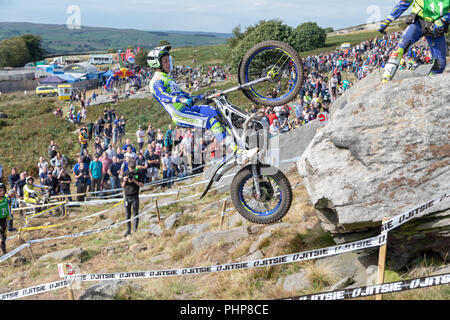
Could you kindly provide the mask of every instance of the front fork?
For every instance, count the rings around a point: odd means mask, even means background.
[[[256,192],[256,195],[258,199],[261,197],[260,187],[258,177],[258,173],[257,166],[256,164],[252,164],[251,167],[254,184]]]

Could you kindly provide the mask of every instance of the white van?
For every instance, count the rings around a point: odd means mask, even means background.
[[[90,64],[112,64],[114,63],[113,56],[111,55],[91,55],[89,61]]]

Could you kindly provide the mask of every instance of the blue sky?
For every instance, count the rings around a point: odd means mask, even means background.
[[[66,13],[69,6],[75,5],[80,8],[81,26],[88,26],[128,28],[146,30],[172,30],[218,32],[230,33],[234,26],[241,25],[242,29],[259,21],[279,18],[285,23],[294,27],[304,22],[311,21],[317,22],[321,27],[333,27],[337,29],[365,23],[369,20],[384,19],[389,13],[398,0],[314,0],[310,1],[302,0],[163,0],[156,1],[152,0],[26,0],[0,0],[0,21],[45,23],[54,24],[65,24],[71,14]]]

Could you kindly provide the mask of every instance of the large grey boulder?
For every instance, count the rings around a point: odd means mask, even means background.
[[[156,224],[151,224],[153,225],[150,225],[149,229],[148,229],[150,233],[154,235],[160,237],[163,232],[163,230],[160,225]]]
[[[317,210],[323,228],[342,239],[346,236],[357,238],[354,233],[360,233],[359,239],[366,237],[368,232],[379,231],[381,221],[385,216],[389,218],[414,208],[448,191],[450,183],[450,145],[449,141],[450,113],[450,91],[448,87],[450,73],[429,77],[417,76],[421,73],[405,72],[398,75],[398,80],[385,84],[380,82],[381,71],[377,71],[355,84],[332,105],[329,123],[317,133],[297,163],[297,167],[312,202]],[[430,215],[413,221],[389,233],[388,261],[394,268],[404,266],[410,259],[430,250],[440,253],[444,257],[450,247],[450,200],[434,205]]]
[[[205,223],[201,224],[191,224],[183,226],[180,227],[176,229],[175,233],[178,234],[189,234],[193,235],[194,234],[201,233],[207,230],[211,227],[210,223]]]
[[[49,253],[42,256],[37,260],[42,261],[49,259],[53,259],[57,261],[62,261],[70,258],[72,262],[73,261],[76,262],[80,262],[82,257],[86,252],[86,251],[81,248],[70,248],[72,249],[67,249],[59,251]]]
[[[249,236],[248,232],[247,227],[241,227],[236,229],[221,231],[204,233],[194,238],[192,241],[194,251],[198,251],[205,248],[215,245],[220,244],[225,244],[232,243]]]
[[[79,296],[79,300],[111,300],[115,298],[121,288],[130,285],[126,281],[120,280],[112,280],[110,281],[104,281],[98,284],[93,285],[87,289]]]
[[[175,224],[177,220],[183,213],[184,212],[179,212],[171,215],[165,220],[165,229],[168,230],[172,228]]]
[[[277,284],[281,286],[282,286],[283,290],[288,291],[298,291],[306,289],[310,287],[311,283],[308,277],[308,275],[306,271],[301,271],[301,272],[290,275],[284,278],[279,279]]]

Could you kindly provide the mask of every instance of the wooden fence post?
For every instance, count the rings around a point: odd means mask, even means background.
[[[160,214],[158,204],[157,198],[154,199],[154,200],[156,212],[158,220],[159,222],[160,220]]]
[[[220,226],[220,230],[222,230],[225,214],[226,203],[226,201],[227,203],[226,198],[223,202],[222,211],[221,210]]]
[[[176,196],[176,200],[180,199],[179,198],[180,191],[180,187],[179,186],[177,192]]]
[[[31,248],[31,244],[30,243],[28,247],[27,245],[27,248],[32,258],[33,262],[36,262],[36,259],[33,253]],[[19,240],[23,243],[27,243],[26,242],[22,237],[22,235],[20,232],[18,235]]]
[[[377,284],[380,285],[384,283],[385,266],[386,260],[387,239],[387,236],[388,232],[384,232],[381,234],[384,234],[386,238],[386,243],[380,246],[379,250],[378,271]],[[382,294],[377,294],[376,296],[376,300],[382,300]],[[382,223],[389,220],[387,217],[383,218]]]

